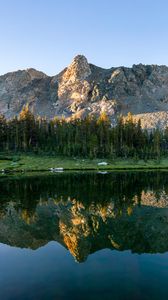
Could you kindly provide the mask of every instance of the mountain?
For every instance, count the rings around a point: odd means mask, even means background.
[[[64,115],[66,118],[75,117],[84,117],[89,114],[99,115],[102,111],[106,111],[112,121],[116,120],[117,115],[121,114],[126,115],[129,111],[132,112],[136,119],[142,118],[142,127],[152,128],[157,126],[164,127],[168,125],[168,67],[164,66],[150,65],[134,65],[130,68],[122,67],[106,69],[101,68],[89,63],[83,55],[78,55],[73,60],[71,64],[56,76],[51,77],[34,69],[30,69],[8,73],[0,77],[0,112],[9,118],[19,114],[25,104],[29,104],[30,109],[37,115],[45,116],[51,118]]]

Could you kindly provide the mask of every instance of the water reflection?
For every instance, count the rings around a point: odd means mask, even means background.
[[[1,189],[0,198],[0,242],[2,243],[21,248],[27,248],[36,249],[46,244],[50,241],[57,241],[70,251],[76,261],[81,262],[85,261],[90,254],[105,248],[121,250],[129,249],[133,252],[140,253],[162,253],[168,251],[168,192],[167,173],[163,172],[141,172],[129,173],[90,174],[71,173],[37,177],[23,178],[9,178],[0,179],[0,185]]]

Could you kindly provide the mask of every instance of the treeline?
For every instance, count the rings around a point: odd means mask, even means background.
[[[12,151],[16,153],[23,152],[31,152],[39,154],[44,153],[54,155],[62,155],[72,157],[88,157],[92,158],[101,157],[114,158],[118,157],[127,158],[131,157],[144,159],[157,158],[157,159],[168,154],[168,129],[162,130],[156,129],[152,131],[142,130],[140,120],[136,123],[134,122],[131,114],[129,113],[127,118],[119,117],[116,126],[112,127],[109,119],[105,113],[102,113],[98,119],[89,116],[84,119],[78,119],[67,121],[63,118],[55,118],[49,121],[45,118],[35,117],[31,112],[27,106],[25,106],[18,117],[15,117],[11,120],[6,120],[2,114],[0,117],[0,152],[10,152]]]

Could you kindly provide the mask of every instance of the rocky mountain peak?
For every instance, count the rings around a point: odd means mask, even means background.
[[[70,64],[66,70],[65,74],[64,72],[63,80],[72,82],[72,83],[79,80],[83,80],[87,78],[91,73],[91,70],[88,62],[85,56],[81,55],[77,55],[73,60],[71,64]]]
[[[39,79],[47,77],[47,75],[42,72],[39,71],[33,68],[28,68],[26,71],[29,75],[32,81],[34,79]]]
[[[0,77],[0,114],[4,114],[7,119],[19,114],[25,104],[29,104],[29,106],[35,114],[47,117],[49,119],[54,117],[63,115],[67,118],[83,118],[88,115],[92,115],[99,116],[102,111],[105,111],[109,116],[113,124],[116,124],[117,116],[121,114],[126,115],[129,111],[133,114],[135,118],[141,118],[142,122],[142,126],[150,129],[158,126],[164,129],[168,124],[168,67],[155,65],[133,65],[132,68],[124,67],[105,69],[89,64],[85,56],[81,55],[77,55],[69,66],[57,75],[52,77],[45,74],[34,69],[20,70],[16,72],[10,72]]]

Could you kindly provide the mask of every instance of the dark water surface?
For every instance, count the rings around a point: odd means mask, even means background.
[[[65,299],[69,300],[88,299],[126,299],[168,299],[168,172],[118,172],[107,174],[85,173],[63,173],[46,176],[36,176],[25,178],[0,178],[0,299]]]

